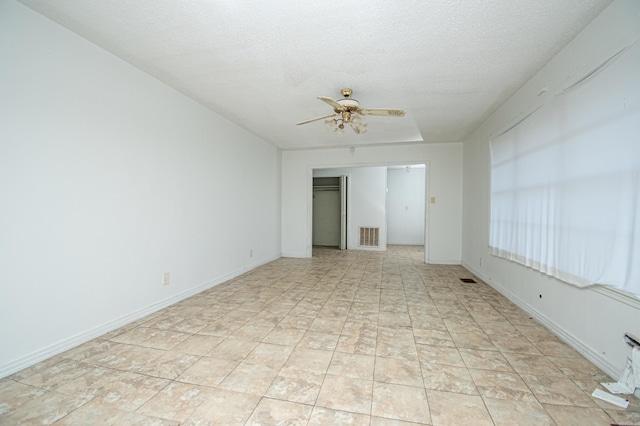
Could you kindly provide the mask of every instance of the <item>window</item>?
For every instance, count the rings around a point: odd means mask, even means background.
[[[518,262],[570,283],[581,286],[600,284],[613,286],[640,296],[640,77],[640,44],[636,43],[617,55],[514,126],[491,141],[491,182],[490,249],[493,254]]]

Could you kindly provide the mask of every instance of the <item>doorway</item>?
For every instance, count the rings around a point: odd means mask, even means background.
[[[387,243],[398,245],[425,245],[425,198],[426,168],[424,164],[417,165],[391,166],[387,168],[387,199],[386,203],[387,225]]]
[[[347,250],[347,176],[339,176],[335,177],[313,177],[312,229],[312,246],[336,247],[341,250]]]
[[[388,244],[416,245],[424,247],[424,258],[426,263],[428,252],[428,205],[426,201],[429,195],[428,182],[428,163],[405,165],[371,165],[335,168],[315,168],[311,170],[309,201],[309,226],[308,253],[312,255],[313,246],[319,246],[327,244],[318,238],[324,227],[317,204],[322,200],[322,194],[315,190],[322,183],[317,178],[331,177],[334,181],[328,181],[333,190],[336,191],[336,179],[340,176],[348,177],[348,198],[345,187],[343,206],[348,207],[341,215],[343,222],[341,228],[345,230],[343,237],[348,249],[382,251],[386,250]],[[380,238],[376,246],[361,241],[362,230],[368,228],[378,229]],[[333,236],[331,246],[337,248],[336,239],[337,207],[333,207]],[[337,191],[333,192],[333,205],[337,206]],[[395,179],[393,174],[400,175],[400,179]],[[397,195],[401,195],[398,201]]]

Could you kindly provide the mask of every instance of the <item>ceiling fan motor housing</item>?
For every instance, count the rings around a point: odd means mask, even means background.
[[[336,108],[333,110],[337,113],[343,113],[344,111],[351,112],[356,112],[360,108],[358,100],[348,98],[352,93],[352,89],[348,88],[343,88],[345,89],[341,89],[341,93],[344,97],[344,99],[339,99],[335,101],[342,106],[344,110],[340,110]]]
[[[335,101],[342,106],[344,110],[352,112],[356,112],[360,107],[359,108],[359,104],[358,100],[345,98],[346,99],[340,99]],[[335,107],[334,111],[337,113],[343,112]]]

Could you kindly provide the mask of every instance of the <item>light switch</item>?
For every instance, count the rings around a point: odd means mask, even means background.
[[[431,197],[430,199],[430,203],[433,204],[435,204],[436,200],[436,199],[435,197]]]

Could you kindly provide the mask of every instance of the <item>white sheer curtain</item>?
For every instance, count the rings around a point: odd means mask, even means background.
[[[610,285],[640,296],[640,43],[635,43],[583,81],[559,95],[512,128],[491,141],[491,200],[490,247],[493,254],[521,263],[578,286],[597,284]]]

